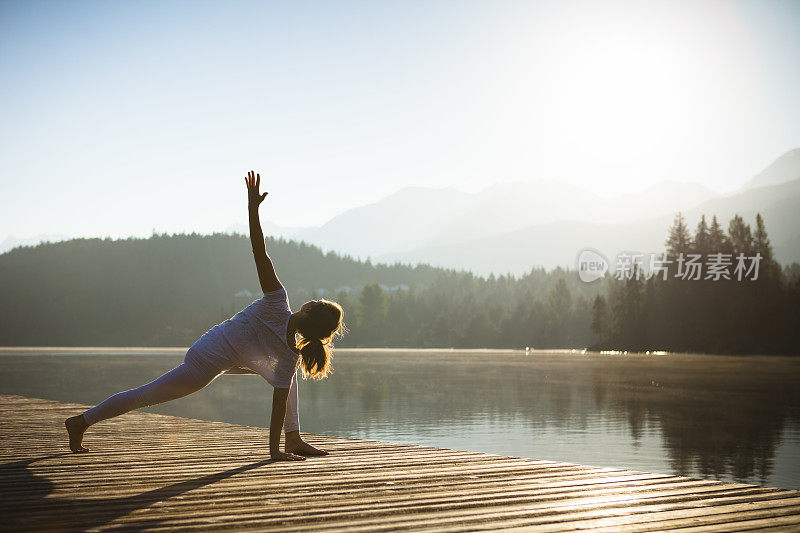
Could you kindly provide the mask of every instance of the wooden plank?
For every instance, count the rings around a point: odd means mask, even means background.
[[[270,531],[382,531],[389,530],[470,531],[516,528],[540,531],[586,529],[614,531],[656,531],[676,529],[744,530],[754,528],[800,528],[800,495],[798,491],[609,468],[410,445],[311,435],[306,438],[330,450],[331,455],[300,462],[271,463],[266,456],[266,429],[136,412],[94,426],[85,439],[94,450],[87,454],[67,454],[63,419],[86,406],[13,396],[0,396],[0,435],[5,443],[0,453],[0,516],[5,530],[182,530],[231,529]]]

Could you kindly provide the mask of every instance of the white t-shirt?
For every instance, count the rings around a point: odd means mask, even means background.
[[[275,291],[268,292],[231,318],[213,327],[206,335],[210,334],[210,342],[216,336],[222,336],[233,349],[228,358],[237,366],[248,368],[265,378],[273,387],[289,389],[299,364],[299,355],[288,346],[286,339],[289,317],[292,315],[285,287]]]

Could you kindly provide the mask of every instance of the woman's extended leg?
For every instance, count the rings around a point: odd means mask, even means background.
[[[137,388],[118,393],[108,398],[98,405],[86,411],[81,415],[67,419],[66,424],[70,439],[70,447],[73,452],[89,451],[81,445],[84,431],[90,426],[100,421],[114,417],[142,407],[154,405],[179,398],[194,392],[204,387],[214,379],[219,374],[204,370],[197,366],[190,366],[185,362],[151,382]]]

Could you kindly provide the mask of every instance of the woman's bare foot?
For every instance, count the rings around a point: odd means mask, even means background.
[[[307,443],[301,439],[298,432],[291,432],[286,435],[285,446],[285,451],[293,454],[307,456],[321,456],[328,455],[327,451],[315,447]]]
[[[303,441],[299,441],[301,442],[295,444],[286,446],[286,452],[292,453],[296,455],[311,456],[319,456],[328,455],[327,451],[317,448]]]
[[[88,425],[82,415],[75,416],[65,420],[65,425],[69,435],[69,444],[70,448],[73,453],[84,453],[90,450],[82,445],[82,439],[84,433],[88,427]]]

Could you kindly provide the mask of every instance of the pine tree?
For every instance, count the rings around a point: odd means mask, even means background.
[[[710,252],[709,246],[710,242],[710,234],[709,229],[706,223],[705,215],[702,215],[696,230],[692,248],[693,252],[704,256]]]
[[[770,262],[774,260],[773,251],[767,233],[763,219],[760,214],[756,214],[756,228],[754,236],[754,246],[755,252],[761,253],[762,261],[765,262]]]
[[[764,278],[774,279],[779,278],[781,274],[781,270],[780,266],[774,258],[774,254],[763,219],[760,214],[756,214],[756,228],[753,236],[754,252],[761,254],[760,271]]]
[[[710,253],[730,253],[728,240],[715,214],[713,215],[711,224],[709,228],[708,245]]]
[[[675,218],[672,226],[669,230],[669,236],[666,242],[667,251],[671,257],[676,257],[681,253],[686,253],[690,251],[691,239],[683,214],[679,212]]]
[[[753,256],[754,244],[750,226],[746,224],[740,215],[736,214],[729,224],[728,235],[734,254],[743,253],[747,256]]]

